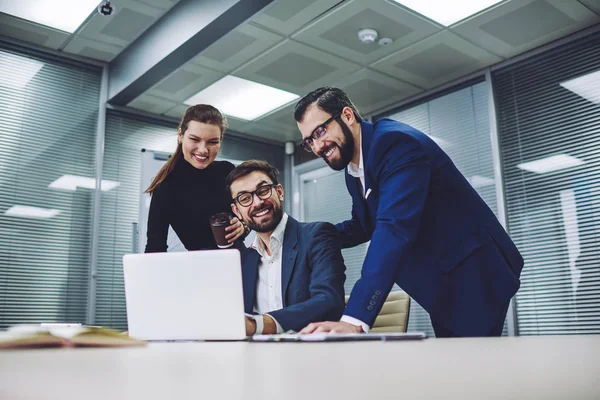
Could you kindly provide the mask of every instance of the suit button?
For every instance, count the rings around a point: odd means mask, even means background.
[[[367,310],[369,311],[373,311],[373,306],[369,306],[371,305],[367,306]]]
[[[377,300],[378,296],[377,295],[373,295],[372,298],[373,300]]]
[[[378,290],[374,293],[377,295],[381,295],[381,291]]]
[[[373,301],[373,300],[368,303],[372,306],[376,305],[376,301]]]

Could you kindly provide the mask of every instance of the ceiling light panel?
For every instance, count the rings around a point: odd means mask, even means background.
[[[88,17],[91,13],[95,12],[100,0],[0,0],[0,12],[15,16],[30,21],[69,33],[73,33]]]
[[[202,104],[211,104],[225,114],[231,116],[245,120],[250,121],[254,120],[270,112],[299,98],[296,94],[288,92],[244,79],[232,76],[226,76],[210,86],[185,101],[187,105]]]
[[[451,1],[445,0],[393,0],[398,3],[442,25],[447,26],[452,25],[484,10],[504,0],[455,0]]]

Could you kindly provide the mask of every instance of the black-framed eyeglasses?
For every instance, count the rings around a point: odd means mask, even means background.
[[[237,195],[233,200],[233,202],[237,201],[238,204],[244,207],[248,207],[252,204],[255,194],[260,199],[265,200],[271,197],[273,187],[275,187],[279,184],[267,184],[259,187],[254,191],[250,192],[244,192]]]
[[[311,135],[302,141],[301,145],[304,150],[308,152],[312,152],[312,145],[315,139],[319,139],[325,136],[327,132],[327,126],[334,120],[339,118],[342,113],[341,112],[331,117],[321,124],[314,129]]]

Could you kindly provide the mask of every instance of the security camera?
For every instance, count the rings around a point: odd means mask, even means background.
[[[113,14],[114,12],[114,7],[112,6],[110,1],[103,1],[98,7],[98,13],[104,16],[109,16]]]

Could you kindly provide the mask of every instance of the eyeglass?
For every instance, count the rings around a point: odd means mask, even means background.
[[[343,113],[341,112],[336,115],[328,119],[323,123],[318,126],[313,130],[312,134],[301,142],[301,145],[304,150],[308,152],[312,152],[312,145],[315,139],[319,139],[325,136],[327,132],[327,127],[331,122],[339,117]]]
[[[234,203],[236,200],[241,206],[245,207],[249,207],[253,202],[255,193],[260,200],[265,200],[271,197],[273,188],[279,184],[266,184],[268,185],[263,185],[258,188],[254,191],[250,192],[244,192],[239,194],[233,199]]]

